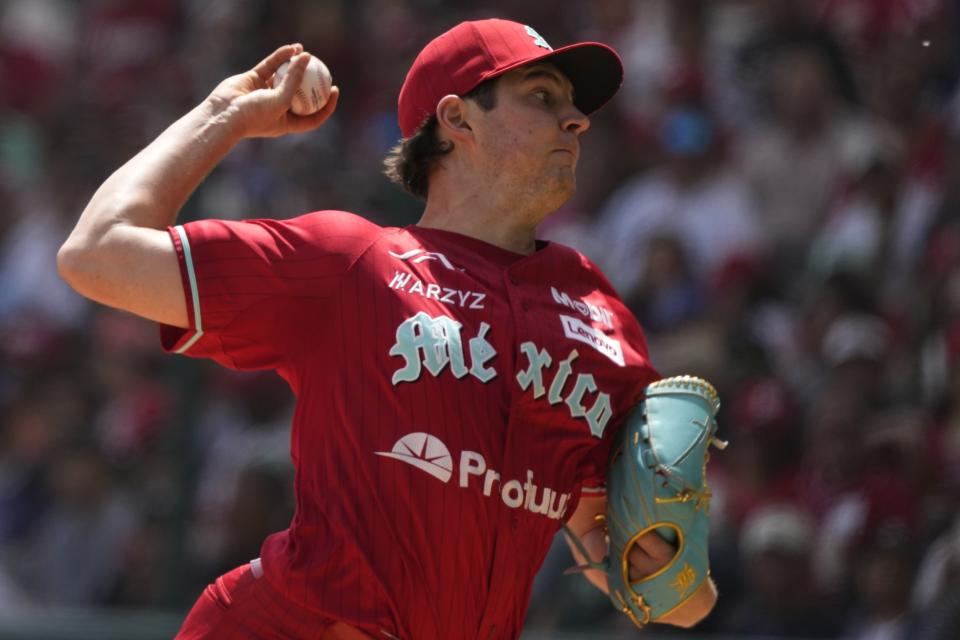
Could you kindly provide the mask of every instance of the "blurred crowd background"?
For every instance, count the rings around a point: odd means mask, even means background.
[[[542,236],[575,246],[601,265],[646,329],[654,362],[664,374],[697,373],[715,382],[722,396],[721,433],[733,444],[711,461],[713,574],[721,592],[720,605],[699,630],[724,635],[892,640],[960,638],[960,67],[960,13],[951,0],[599,0],[531,1],[347,0],[3,0],[0,17],[0,616],[67,609],[185,611],[210,579],[254,557],[267,533],[284,528],[292,515],[288,430],[293,397],[278,377],[233,372],[161,353],[155,325],[82,301],[56,275],[55,252],[101,180],[228,76],[247,69],[282,42],[298,41],[326,61],[343,93],[337,115],[320,130],[304,136],[244,142],[212,173],[185,208],[182,218],[288,217],[317,209],[346,209],[391,226],[415,223],[421,206],[381,176],[382,157],[397,140],[396,96],[410,61],[425,42],[462,19],[501,16],[531,24],[554,46],[583,38],[611,43],[624,57],[627,77],[618,98],[595,116],[584,141],[577,196],[543,227]],[[630,623],[580,577],[560,575],[572,560],[559,540],[538,577],[527,628],[541,632],[579,630],[629,634]]]

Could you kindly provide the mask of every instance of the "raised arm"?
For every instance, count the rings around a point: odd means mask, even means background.
[[[77,292],[93,300],[156,321],[184,328],[188,327],[186,304],[175,250],[166,230],[175,220],[187,198],[239,140],[252,137],[272,137],[311,130],[321,125],[335,110],[339,92],[335,86],[325,107],[310,116],[296,116],[288,110],[309,58],[298,44],[281,46],[252,69],[222,81],[204,101],[165,130],[162,134],[115,172],[97,190],[57,255],[59,273]],[[292,57],[290,70],[278,87],[271,88],[268,83],[278,67]]]

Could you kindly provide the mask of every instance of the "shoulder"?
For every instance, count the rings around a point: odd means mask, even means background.
[[[616,296],[614,289],[600,268],[589,258],[578,250],[563,244],[551,241],[550,245],[564,268],[574,272],[579,278],[596,280],[596,285],[606,294]]]
[[[556,242],[551,242],[553,249],[561,260],[578,268],[588,270],[597,269],[593,262],[580,251],[568,245]]]
[[[377,237],[385,232],[385,228],[357,214],[345,211],[333,210],[321,210],[308,213],[292,218],[274,222],[308,232],[312,232],[324,237],[329,237],[335,234],[347,234],[351,235]]]
[[[231,236],[254,239],[260,236],[282,236],[299,237],[307,240],[313,237],[322,238],[340,234],[363,236],[376,236],[383,232],[384,228],[358,215],[349,212],[332,210],[325,210],[303,214],[295,217],[282,219],[270,218],[251,218],[236,220],[212,218],[196,220],[179,225],[191,232],[190,236],[197,235]]]
[[[375,243],[389,230],[365,218],[350,212],[335,210],[321,210],[282,220],[261,219],[244,221],[249,227],[253,227],[252,233],[268,237],[271,244],[276,243],[294,250],[318,251],[325,254],[332,253],[356,254],[364,251]]]
[[[277,265],[281,263],[295,264],[304,269],[343,271],[382,237],[389,230],[353,213],[329,210],[313,212],[286,219],[249,219],[241,220],[205,219],[178,225],[172,232],[175,245],[180,242],[186,257],[192,261],[196,259],[201,262],[218,261],[229,258],[234,263]]]

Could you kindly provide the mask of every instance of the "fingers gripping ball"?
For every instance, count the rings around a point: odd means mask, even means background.
[[[705,477],[710,445],[723,449],[727,444],[714,438],[719,400],[712,384],[690,375],[662,379],[647,386],[644,400],[627,419],[612,450],[607,479],[607,507],[605,518],[609,543],[609,556],[601,563],[589,563],[590,567],[605,570],[611,600],[616,608],[625,614],[639,627],[657,621],[686,602],[700,587],[709,576],[708,541],[708,508],[711,495]],[[674,557],[652,574],[637,579],[630,576],[629,554],[635,543],[653,530],[676,547]]]
[[[318,111],[323,108],[329,98],[332,85],[332,77],[326,65],[318,58],[311,56],[304,73],[303,78],[294,96],[291,109],[294,114],[301,115],[309,115]],[[275,71],[274,86],[279,86],[287,72],[290,62],[285,62]]]

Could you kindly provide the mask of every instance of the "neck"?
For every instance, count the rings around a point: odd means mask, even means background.
[[[441,180],[431,184],[426,207],[417,226],[449,231],[475,238],[515,253],[532,254],[536,247],[535,241],[537,224],[545,215],[521,205],[522,199],[506,198],[495,190],[482,190],[478,188],[453,188]]]
[[[469,236],[509,251],[520,254],[532,254],[535,250],[535,228],[510,227],[502,222],[498,223],[492,221],[488,218],[478,216],[472,219],[465,216],[459,216],[451,211],[442,211],[427,208],[417,225],[422,227],[439,229]]]

